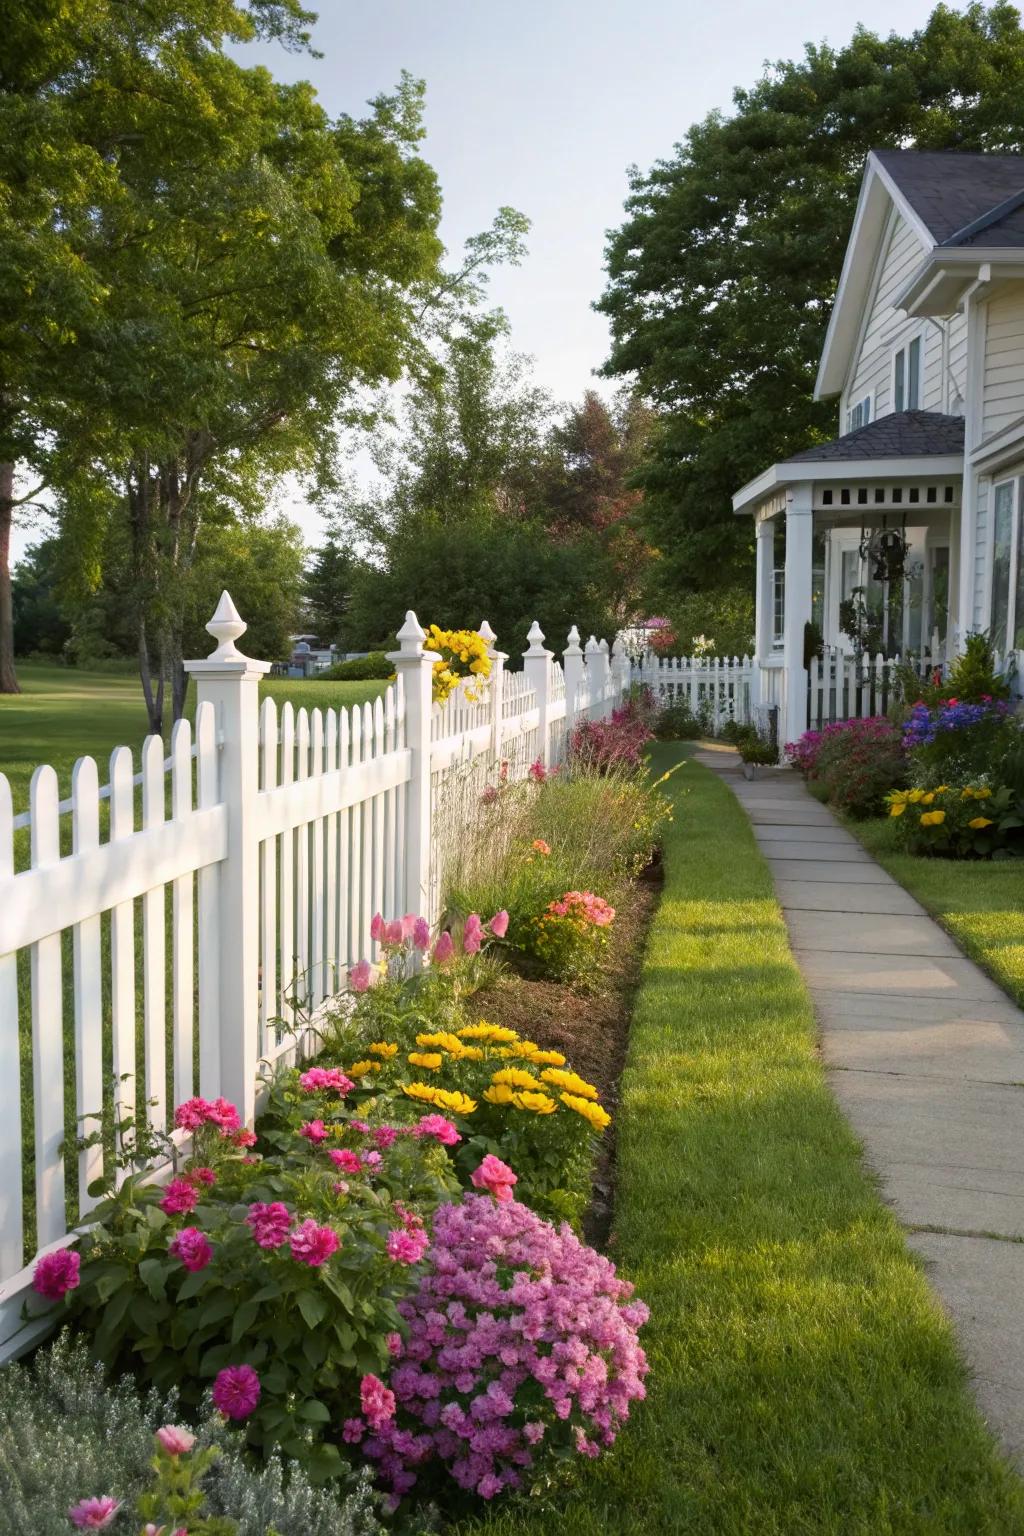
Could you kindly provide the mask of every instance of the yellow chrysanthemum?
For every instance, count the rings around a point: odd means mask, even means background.
[[[544,1115],[552,1113],[556,1110],[557,1104],[550,1096],[542,1092],[525,1091],[516,1093],[513,1101],[516,1107],[535,1113]]]
[[[474,1046],[462,1046],[458,1054],[458,1059],[462,1059],[470,1061],[481,1061],[485,1059],[485,1052],[482,1048]]]
[[[983,787],[975,790],[975,797],[979,799],[986,799],[991,797],[993,791],[988,787]]]
[[[443,1109],[455,1114],[466,1115],[472,1114],[477,1108],[476,1101],[461,1091],[452,1091],[437,1089],[433,1101],[436,1107]]]
[[[975,797],[976,791],[972,786],[965,786],[961,792],[961,799],[971,799]]]
[[[443,1058],[440,1052],[429,1053],[423,1052],[414,1052],[409,1054],[407,1059],[411,1065],[428,1070],[437,1070],[441,1066]]]
[[[483,1098],[489,1102],[498,1105],[506,1105],[514,1103],[515,1092],[505,1084],[493,1085],[484,1091]]]
[[[365,1075],[370,1072],[379,1072],[381,1069],[381,1062],[366,1059],[358,1062],[347,1068],[347,1072],[350,1077],[357,1078]]]
[[[930,805],[934,802],[935,796],[935,792],[931,792],[924,793],[921,798],[921,803],[928,805]]]
[[[939,825],[943,823],[946,817],[945,811],[939,810],[922,813],[919,823],[923,826],[930,826]]]
[[[386,1042],[372,1042],[368,1048],[370,1052],[387,1059],[396,1055],[399,1048],[397,1044]]]
[[[913,789],[908,792],[908,801],[914,804],[918,803],[923,799],[924,791],[920,789]]]
[[[550,1068],[540,1073],[543,1081],[566,1092],[593,1100],[597,1100],[599,1096],[597,1088],[572,1071],[562,1071],[554,1068]]]
[[[982,816],[977,816],[970,820],[968,824],[971,829],[980,830],[988,826],[992,825],[992,819]]]
[[[611,1123],[611,1116],[600,1105],[583,1098],[564,1092],[560,1095],[561,1100],[565,1105],[590,1123],[595,1130],[602,1131]]]
[[[542,1090],[543,1084],[530,1073],[522,1069],[512,1067],[500,1069],[493,1074],[491,1080],[495,1084],[505,1084],[514,1088]]]
[[[517,1032],[511,1029],[491,1023],[482,1019],[479,1023],[462,1027],[457,1033],[461,1039],[474,1039],[490,1041],[497,1043],[512,1043],[519,1039]]]
[[[536,1066],[542,1066],[563,1067],[566,1062],[566,1057],[561,1053],[555,1050],[542,1050],[538,1048],[529,1052],[521,1051],[519,1054]]]
[[[417,1045],[427,1048],[440,1049],[458,1057],[464,1053],[466,1048],[458,1037],[454,1033],[443,1031],[429,1033],[421,1033],[416,1036]]]
[[[898,817],[905,813],[907,806],[906,801],[895,802],[890,805],[890,817]]]
[[[419,1083],[403,1084],[403,1092],[411,1098],[432,1104],[436,1103],[437,1097],[441,1090],[426,1084]]]

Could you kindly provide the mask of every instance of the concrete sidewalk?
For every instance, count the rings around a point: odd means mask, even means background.
[[[697,750],[694,758],[723,776],[746,811],[774,876],[796,957],[812,995],[831,1086],[881,1182],[882,1192],[908,1230],[908,1242],[924,1258],[931,1281],[953,1318],[972,1372],[980,1408],[1008,1452],[1024,1467],[1024,1015],[806,789],[798,775],[786,769],[747,783],[735,752],[715,745]]]

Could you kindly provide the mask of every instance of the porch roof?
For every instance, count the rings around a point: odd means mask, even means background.
[[[964,442],[964,418],[935,412],[916,410],[892,413],[829,442],[815,445],[771,466],[736,492],[732,502],[736,513],[748,513],[761,499],[785,486],[810,480],[899,478],[962,474]]]

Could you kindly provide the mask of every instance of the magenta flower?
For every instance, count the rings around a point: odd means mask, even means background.
[[[362,1160],[358,1154],[348,1149],[339,1149],[333,1148],[327,1153],[333,1163],[344,1172],[351,1174],[359,1173],[363,1166]]]
[[[372,1427],[378,1428],[394,1416],[396,1401],[394,1393],[388,1389],[380,1379],[371,1373],[363,1376],[360,1386],[360,1400],[363,1414]]]
[[[364,1436],[366,1427],[360,1418],[351,1418],[344,1421],[342,1431],[342,1438],[345,1443],[352,1444],[359,1444]]]
[[[159,1203],[162,1210],[169,1215],[190,1213],[199,1202],[199,1192],[187,1178],[175,1178],[168,1184],[164,1197]]]
[[[387,1125],[375,1127],[373,1133],[374,1140],[378,1148],[385,1151],[392,1146],[398,1137],[398,1129]]]
[[[264,1203],[256,1202],[251,1205],[245,1220],[252,1230],[254,1238],[258,1246],[265,1249],[273,1249],[281,1246],[287,1241],[292,1218],[286,1206],[281,1202]]]
[[[199,1097],[194,1097],[178,1106],[175,1116],[175,1122],[178,1127],[194,1132],[206,1124],[215,1125],[223,1136],[238,1129],[241,1124],[238,1112],[234,1105],[222,1097],[212,1101]]]
[[[33,1289],[47,1300],[54,1301],[60,1300],[67,1292],[76,1288],[80,1282],[80,1254],[70,1249],[65,1248],[41,1257],[37,1260],[33,1273]]]
[[[183,1426],[166,1425],[159,1428],[156,1432],[156,1437],[163,1450],[173,1457],[190,1452],[195,1444],[196,1436]]]
[[[353,992],[360,993],[366,992],[372,984],[373,970],[369,961],[364,959],[356,963],[349,971],[349,983]]]
[[[207,1238],[198,1227],[185,1227],[172,1240],[168,1246],[168,1253],[180,1260],[184,1268],[190,1272],[199,1272],[209,1264],[213,1256],[213,1249]]]
[[[325,1140],[329,1134],[322,1119],[318,1118],[304,1123],[298,1131],[298,1135],[308,1140],[312,1143],[318,1144]]]
[[[332,1227],[318,1225],[313,1218],[309,1218],[292,1232],[289,1238],[290,1247],[293,1258],[311,1267],[321,1267],[340,1248],[340,1239]]]
[[[304,1092],[309,1093],[324,1091],[335,1091],[344,1097],[354,1086],[353,1081],[337,1068],[328,1069],[313,1067],[300,1075],[299,1083]]]
[[[68,1511],[70,1521],[78,1529],[94,1530],[108,1527],[114,1519],[120,1507],[120,1502],[109,1496],[103,1496],[83,1499]]]
[[[547,777],[547,772],[541,759],[537,758],[530,766],[528,772],[529,778],[535,782],[540,783],[544,782]]]
[[[430,928],[426,918],[418,917],[415,922],[412,937],[413,946],[417,951],[424,952],[430,947]]]
[[[370,938],[375,941],[379,941],[383,939],[385,935],[385,921],[381,912],[377,912],[372,916],[370,927]]]
[[[216,1182],[216,1173],[211,1167],[201,1167],[189,1170],[188,1177],[194,1182],[199,1182],[211,1188]]]
[[[510,1167],[492,1154],[487,1154],[480,1165],[471,1175],[471,1182],[477,1189],[487,1189],[498,1202],[504,1203],[513,1200],[512,1188],[518,1181],[517,1176]]]
[[[422,1117],[418,1122],[414,1132],[418,1137],[431,1136],[437,1139],[442,1145],[452,1146],[462,1139],[453,1123],[440,1114],[430,1114]]]
[[[483,935],[483,929],[479,915],[471,912],[465,921],[463,933],[463,951],[468,954],[477,953],[481,947]]]
[[[446,931],[441,934],[434,947],[432,957],[433,963],[442,967],[451,962],[455,954],[453,941],[450,933]]]
[[[400,945],[404,940],[402,919],[396,919],[386,923],[383,938],[384,945],[392,946]]]
[[[212,1388],[212,1399],[217,1409],[228,1418],[235,1420],[247,1419],[255,1410],[261,1398],[261,1387],[257,1372],[249,1365],[227,1366],[218,1373]]]
[[[502,909],[493,916],[488,925],[493,936],[499,939],[503,938],[507,932],[509,924],[509,914],[506,910]]]
[[[417,923],[421,920],[413,913],[407,913],[401,918],[402,938],[404,942],[412,938],[415,932]]]
[[[410,1230],[405,1227],[389,1231],[386,1242],[386,1250],[392,1261],[408,1265],[419,1262],[429,1246],[429,1237],[424,1230]]]

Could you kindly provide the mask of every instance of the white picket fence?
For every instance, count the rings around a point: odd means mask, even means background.
[[[261,1068],[316,1049],[308,1017],[342,988],[350,964],[377,955],[368,931],[375,910],[393,918],[411,910],[436,920],[446,862],[466,827],[444,809],[497,777],[522,778],[537,759],[550,768],[563,760],[575,721],[608,716],[630,684],[629,659],[592,638],[583,649],[575,627],[559,663],[532,626],[522,672],[509,672],[488,625],[480,626],[492,653],[492,677],[479,703],[460,685],[442,707],[431,704],[432,655],[414,613],[399,632],[395,681],[375,703],[324,712],[258,701],[258,682],[270,665],[242,656],[234,643],[246,629],[226,592],[207,630],[219,641],[209,659],[186,664],[198,687],[195,725],[176,723],[167,760],[159,736],[144,742],[138,776],[129,747],[115,748],[104,788],[91,757],[77,761],[69,802],[60,803],[54,768],[41,765],[32,777],[29,813],[14,817],[9,784],[0,773],[0,1344],[0,1360],[26,1347],[39,1326],[19,1327],[36,1253],[61,1246],[92,1203],[87,1186],[104,1172],[104,1147],[63,1152],[83,1116],[132,1108],[158,1130],[173,1122],[173,1106],[196,1093],[230,1099],[251,1124]],[[20,1087],[24,1081],[33,1119],[32,1153],[25,1167]],[[23,1186],[33,1198],[34,1220],[26,1222]],[[62,844],[63,817],[70,817],[70,848]]]
[[[751,719],[754,667],[750,658],[661,656],[648,652],[643,655],[633,676],[650,689],[659,703],[687,703],[691,713],[709,728],[717,730],[728,720],[747,725]]]

